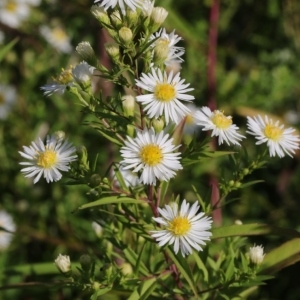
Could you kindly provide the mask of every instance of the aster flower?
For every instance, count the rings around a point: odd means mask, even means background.
[[[277,155],[280,157],[284,157],[286,154],[292,157],[292,154],[295,154],[295,150],[299,149],[299,145],[300,139],[298,135],[294,135],[295,129],[291,128],[284,129],[284,125],[280,125],[279,120],[274,123],[272,119],[265,115],[264,119],[259,115],[253,118],[247,116],[247,126],[249,130],[245,132],[254,135],[257,140],[256,144],[258,145],[266,142],[269,149],[269,153],[271,157]]]
[[[97,0],[93,2],[96,3],[100,3],[98,4],[106,10],[110,7],[113,8],[115,8],[118,4],[124,16],[126,13],[126,7],[127,5],[130,9],[135,11],[137,7],[141,7],[143,0]]]
[[[152,92],[151,94],[141,95],[136,97],[137,101],[143,103],[141,104],[146,105],[144,109],[150,118],[157,118],[163,115],[165,116],[166,124],[172,121],[178,124],[186,114],[190,113],[189,109],[178,100],[189,102],[194,99],[194,96],[188,95],[186,93],[193,90],[193,88],[187,88],[190,84],[184,84],[184,79],[180,80],[180,74],[178,73],[173,76],[172,70],[168,76],[166,72],[162,73],[161,69],[156,69],[152,68],[149,74],[143,74],[139,80],[136,79],[136,85],[147,91]]]
[[[28,18],[30,14],[30,9],[29,5],[25,2],[24,1],[8,0],[1,0],[0,3],[0,22],[12,28],[18,28],[24,20]]]
[[[182,167],[179,161],[180,157],[180,152],[172,153],[179,147],[172,144],[173,138],[169,139],[169,134],[166,134],[162,131],[156,135],[153,128],[149,129],[150,130],[137,131],[137,136],[133,139],[128,136],[124,146],[121,149],[121,156],[123,157],[123,161],[121,161],[124,170],[133,169],[132,172],[137,172],[141,171],[141,175],[139,181],[145,184],[156,184],[156,179],[164,181],[167,181],[176,175],[175,171],[182,169]]]
[[[224,141],[229,145],[232,144],[241,146],[238,141],[245,137],[237,132],[239,128],[234,124],[232,124],[232,120],[231,116],[225,116],[222,112],[218,110],[212,111],[207,107],[202,107],[201,110],[196,112],[195,115],[197,125],[203,126],[202,130],[205,131],[212,130],[211,136],[218,136],[218,142],[220,146]]]
[[[170,66],[174,63],[180,63],[184,60],[180,57],[184,54],[185,51],[183,47],[175,46],[182,38],[175,34],[175,30],[174,30],[169,34],[168,35],[165,28],[161,28],[159,31],[154,34],[150,36],[150,40],[158,39],[151,45],[154,47],[166,47],[168,51],[167,50],[167,55],[165,60],[164,63],[166,66]]]
[[[35,183],[38,182],[42,175],[43,175],[47,182],[47,183],[60,180],[62,176],[61,171],[67,172],[70,168],[69,163],[77,159],[77,155],[72,155],[76,150],[66,139],[65,141],[54,134],[55,135],[47,136],[47,140],[45,146],[40,138],[37,143],[33,142],[29,147],[23,145],[24,152],[19,151],[20,155],[25,158],[29,160],[28,162],[22,162],[19,164],[29,166],[24,168],[20,171],[27,177],[35,177],[33,182]]]
[[[10,244],[13,236],[11,232],[13,232],[16,230],[16,226],[10,214],[3,210],[0,210],[0,250],[5,250]],[[1,229],[4,228],[5,230]]]
[[[58,51],[64,53],[69,53],[73,50],[71,44],[70,45],[70,40],[64,29],[58,26],[58,27],[51,28],[45,25],[40,27],[40,32],[41,34],[50,45]]]
[[[15,101],[16,101],[17,95],[15,87],[8,85],[4,85],[0,84],[0,120],[5,120]]]
[[[84,61],[79,64],[78,64],[73,68],[72,69],[72,73],[73,77],[77,83],[85,85],[88,85],[91,81],[91,76],[92,76],[95,69],[95,68],[90,66],[89,64]]]
[[[261,264],[263,260],[265,255],[264,252],[264,248],[261,246],[263,245],[257,246],[254,245],[254,247],[250,247],[249,256],[251,262],[256,265]]]
[[[162,225],[166,229],[161,229],[157,231],[150,231],[151,236],[155,238],[159,246],[163,246],[167,244],[171,245],[174,244],[174,251],[176,255],[180,249],[183,256],[193,253],[192,247],[198,251],[202,251],[202,246],[206,244],[204,241],[210,240],[212,234],[210,231],[212,221],[210,217],[204,216],[204,213],[197,213],[199,208],[198,202],[196,202],[191,206],[184,199],[179,211],[177,203],[173,203],[169,205],[165,205],[165,209],[157,208],[162,217],[152,217],[156,222]]]
[[[56,93],[63,94],[68,86],[72,86],[74,84],[74,80],[71,68],[70,66],[70,69],[64,70],[63,68],[61,74],[56,78],[54,78],[54,81],[41,87],[40,89],[44,91],[44,95],[46,96],[50,96],[54,94],[52,93]]]

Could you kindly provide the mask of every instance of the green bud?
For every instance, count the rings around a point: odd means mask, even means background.
[[[84,42],[79,43],[77,47],[76,48],[76,52],[80,55],[82,59],[92,66],[96,66],[98,63],[95,53],[89,42],[84,41]]]
[[[100,185],[101,181],[101,176],[98,174],[93,174],[90,178],[90,185],[93,189],[94,188]]]
[[[249,174],[249,170],[250,169],[246,168],[244,169],[243,170],[243,175],[245,175]]]
[[[97,5],[93,5],[91,8],[91,12],[95,17],[101,24],[109,25],[110,24],[110,20],[106,11],[101,7]]]
[[[241,184],[240,182],[235,182],[234,187],[238,188],[242,185]]]
[[[230,187],[234,186],[235,182],[232,180],[230,181],[229,182],[229,186],[232,186]]]
[[[168,14],[168,10],[167,12],[163,7],[154,7],[150,16],[150,23],[151,31],[153,32],[157,31],[158,28],[161,27],[161,26],[165,20]]]
[[[135,97],[134,97],[131,95],[126,95],[122,97],[122,103],[124,114],[127,117],[134,117],[135,113]]]
[[[92,263],[92,259],[89,254],[85,254],[81,255],[81,256],[79,261],[83,270],[87,272],[90,270]]]
[[[131,42],[133,38],[133,34],[130,28],[127,27],[123,27],[118,31],[120,40],[126,44],[129,44]]]
[[[136,11],[135,11],[128,9],[126,12],[126,17],[129,27],[135,27],[138,21],[139,13]]]
[[[56,131],[54,134],[54,135],[57,140],[61,140],[65,139],[65,132],[61,131]]]
[[[110,43],[105,43],[105,46],[104,44],[107,53],[112,60],[112,61],[117,63],[120,62],[120,51],[119,46],[118,44],[109,42]]]
[[[163,62],[167,59],[169,51],[169,42],[165,40],[161,39],[162,40],[158,40],[155,44],[154,51],[154,58],[153,56],[154,63],[159,65],[160,64],[165,63]]]
[[[127,263],[123,263],[120,267],[121,267],[121,271],[124,276],[129,275],[133,273],[133,270],[131,264]]]
[[[121,27],[123,23],[122,20],[121,16],[119,12],[120,11],[115,10],[111,15],[111,22],[113,26],[114,24],[114,27],[119,28]]]
[[[161,118],[157,118],[159,119],[154,119],[152,122],[152,124],[156,133],[157,133],[161,132],[164,128],[165,123],[163,119]]]
[[[76,153],[78,157],[78,162],[79,168],[83,170],[84,171],[89,170],[88,155],[86,148],[83,146],[78,146],[76,150]]]

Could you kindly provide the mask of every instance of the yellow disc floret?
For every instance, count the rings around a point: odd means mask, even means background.
[[[61,73],[57,79],[57,80],[59,83],[67,85],[69,83],[73,81],[73,77],[71,69],[71,66],[70,69],[64,70],[63,68]]]
[[[216,125],[217,128],[222,129],[227,129],[232,124],[232,120],[231,117],[227,117],[220,111],[215,111],[213,116],[211,118],[212,122]]]
[[[163,157],[163,155],[161,149],[156,145],[151,144],[143,147],[142,148],[140,152],[140,157],[143,163],[150,166],[154,166],[158,164],[162,161]]]
[[[168,83],[159,83],[161,84],[157,84],[155,88],[154,95],[156,98],[158,100],[162,102],[168,102],[172,100],[176,97],[176,91],[173,85],[172,85]]]
[[[43,152],[39,153],[37,159],[37,165],[41,166],[42,168],[47,169],[52,167],[56,164],[57,160],[57,154],[55,151],[48,149]]]
[[[182,236],[186,234],[191,228],[191,225],[187,217],[177,216],[179,217],[175,217],[171,222],[170,220],[168,230],[177,236]]]
[[[283,130],[277,126],[276,126],[272,124],[267,124],[264,130],[264,133],[266,137],[272,140],[277,141],[281,139],[283,132]]]

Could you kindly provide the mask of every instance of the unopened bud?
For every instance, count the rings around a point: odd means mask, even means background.
[[[243,175],[245,175],[249,174],[249,170],[250,169],[246,168],[244,169],[243,170]]]
[[[115,10],[117,11],[114,11],[111,15],[111,22],[116,28],[120,28],[122,25],[122,19],[120,14],[119,11]]]
[[[91,77],[93,74],[95,68],[93,67],[92,67],[84,61],[79,64],[78,64],[72,69],[72,73],[73,77],[79,85],[80,85],[84,88],[91,86]]]
[[[134,116],[135,112],[135,97],[134,97],[131,95],[126,95],[122,97],[122,103],[124,114],[127,117]]]
[[[98,174],[93,174],[90,179],[90,185],[93,189],[94,188],[100,185],[101,181],[101,176]]]
[[[157,133],[161,132],[164,128],[165,124],[164,120],[161,118],[157,118],[159,119],[154,119],[152,122],[153,127],[156,133]]]
[[[169,12],[162,7],[154,7],[152,10],[151,16],[150,17],[152,29],[151,31],[154,32],[162,25],[166,18]]]
[[[54,134],[54,135],[57,140],[61,140],[65,139],[65,132],[63,131],[56,131]]]
[[[257,246],[254,245],[254,247],[250,247],[249,256],[250,260],[253,264],[257,265],[261,263],[262,263],[265,254],[264,253],[264,248],[261,246],[263,245]]]
[[[156,42],[154,49],[154,55],[153,59],[156,64],[159,64],[164,63],[168,56],[169,50],[169,42],[165,40],[161,39]]]
[[[137,24],[139,15],[140,14],[136,11],[135,11],[128,9],[126,13],[126,17],[129,27],[133,27]]]
[[[242,185],[241,184],[240,182],[235,182],[234,187],[238,188]]]
[[[133,270],[131,264],[127,263],[123,263],[120,267],[121,267],[121,271],[124,276],[129,275],[133,273]]]
[[[119,30],[119,34],[120,40],[126,44],[130,43],[132,41],[133,35],[133,34],[130,28],[126,27],[123,27]]]
[[[87,254],[83,254],[82,256],[81,254],[80,261],[79,259],[82,269],[85,271],[89,271],[91,267],[92,262],[92,258]]]
[[[114,63],[115,62],[119,62],[120,54],[119,46],[118,44],[109,42],[110,43],[105,43],[105,46],[104,44],[107,53]]]
[[[77,47],[76,48],[77,53],[81,56],[83,60],[87,62],[88,64],[92,66],[97,65],[97,59],[94,51],[89,42],[84,41],[84,42],[79,43]]]
[[[55,260],[55,264],[59,271],[66,276],[70,276],[71,274],[71,266],[70,257],[66,255],[63,255],[59,254],[57,258]]]
[[[110,24],[110,20],[107,13],[104,9],[104,8],[97,5],[93,5],[91,8],[91,12],[95,17],[101,24]]]

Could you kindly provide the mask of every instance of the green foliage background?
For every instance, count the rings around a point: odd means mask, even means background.
[[[39,89],[64,67],[80,61],[74,52],[71,56],[57,52],[39,34],[35,27],[61,21],[70,36],[74,47],[83,40],[89,41],[98,52],[99,58],[104,64],[108,62],[103,50],[103,44],[107,38],[89,11],[92,1],[77,0],[73,1],[59,1],[52,5],[46,1],[32,10],[31,18],[25,21],[20,29],[12,29],[0,23],[0,28],[5,34],[5,40],[0,48],[17,37],[17,42],[1,62],[0,82],[14,85],[18,92],[18,99],[7,119],[0,122],[0,183],[1,207],[13,215],[18,228],[10,248],[0,254],[1,286],[36,281],[47,283],[48,299],[84,299],[82,292],[52,286],[52,280],[61,280],[53,261],[59,253],[69,254],[74,262],[84,253],[90,253],[102,261],[101,244],[91,226],[92,221],[101,219],[101,212],[73,211],[85,203],[98,199],[95,195],[87,195],[88,189],[64,185],[63,182],[48,184],[42,180],[35,185],[21,175],[19,163],[21,159],[18,152],[38,136],[44,136],[57,130],[65,131],[71,142],[78,146],[86,145],[92,163],[98,154],[98,173],[104,176],[114,157],[118,155],[118,149],[105,141],[91,128],[80,124],[84,123],[80,108],[69,94],[44,97]],[[218,107],[233,115],[239,126],[245,130],[245,116],[260,112],[278,116],[286,123],[299,129],[300,63],[300,3],[296,0],[270,0],[266,1],[244,0],[223,0],[220,6],[220,11],[216,74],[217,80],[216,99]],[[223,224],[232,225],[237,218],[246,224],[256,222],[300,230],[299,213],[300,185],[299,152],[295,158],[274,159],[268,167],[255,172],[249,176],[249,180],[263,180],[265,182],[240,190],[230,196],[237,201],[223,208]],[[193,86],[197,106],[206,105],[208,97],[207,78],[207,44],[211,1],[185,0],[162,0],[155,3],[168,9],[169,15],[165,24],[168,31],[176,29],[176,33],[183,37],[182,46],[186,47],[185,62],[182,66],[182,77]],[[297,276],[300,272],[300,264],[295,264],[284,269],[252,294],[248,299],[284,299],[291,300],[300,298],[300,289]],[[193,197],[191,184],[204,191],[208,190],[208,173],[215,172],[222,160],[212,165],[203,164],[193,167],[193,181],[188,174],[182,173],[174,181],[174,194],[179,194],[188,199]],[[43,288],[7,289],[0,290],[0,299],[40,299],[46,293]],[[285,237],[262,236],[249,238],[250,242],[264,245],[266,252],[286,241]],[[108,95],[113,88],[103,80],[96,80],[97,89]],[[46,263],[36,270],[27,266],[36,263]],[[297,114],[297,119],[288,119],[291,111]],[[250,153],[256,150],[250,144],[247,149]],[[122,299],[117,297],[107,298],[102,299]]]

